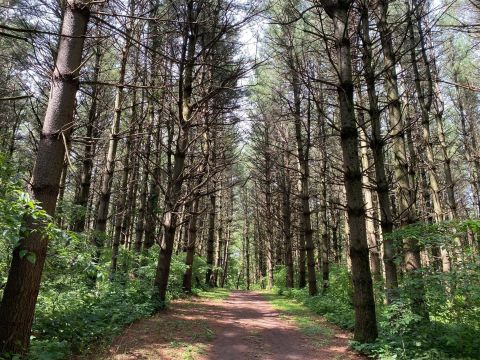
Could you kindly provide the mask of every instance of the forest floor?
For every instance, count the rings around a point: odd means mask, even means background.
[[[172,302],[167,310],[162,311],[150,318],[136,322],[128,328],[108,347],[103,355],[95,355],[90,359],[117,360],[148,360],[152,359],[177,360],[241,360],[260,359],[264,360],[347,359],[364,359],[348,349],[349,334],[332,325],[321,317],[276,295],[243,291],[223,292],[206,292],[201,296]]]

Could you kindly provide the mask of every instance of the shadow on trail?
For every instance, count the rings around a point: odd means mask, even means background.
[[[110,349],[107,359],[129,360],[134,359],[144,360],[155,359],[241,360],[256,359],[268,360],[341,359],[359,359],[357,355],[347,351],[347,336],[343,334],[306,336],[291,322],[284,320],[261,295],[251,292],[233,291],[225,301],[217,301],[185,300],[174,303],[171,309],[163,311],[151,318],[135,323],[120,336],[116,340]]]

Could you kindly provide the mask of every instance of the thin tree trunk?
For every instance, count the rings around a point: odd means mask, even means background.
[[[301,175],[299,183],[299,189],[301,201],[301,223],[307,259],[309,293],[311,296],[316,295],[318,291],[316,282],[314,246],[313,237],[313,232],[311,224],[311,218],[309,184],[309,165],[308,161],[309,151],[309,140],[308,138],[305,145],[302,133],[301,107],[300,92],[298,75],[293,66],[293,55],[289,55],[292,57],[290,67],[293,94],[294,96],[294,118],[297,147],[297,153]],[[310,125],[306,131],[310,132]],[[309,139],[309,134],[306,135]]]
[[[214,279],[214,286],[217,287],[218,285],[219,271],[223,265],[223,259],[222,254],[223,256],[224,238],[224,221],[225,217],[224,208],[224,193],[223,184],[220,180],[219,193],[218,215],[217,217],[218,221],[218,225],[216,231],[217,236],[216,237],[217,240],[216,243],[215,268],[213,273]]]
[[[142,242],[145,228],[145,218],[149,179],[149,169],[148,165],[150,160],[151,133],[149,129],[145,146],[146,151],[145,156],[143,168],[143,176],[141,181],[142,185],[142,188],[140,196],[138,216],[137,217],[135,232],[135,242],[134,248],[136,253],[139,254],[141,250],[142,246]]]
[[[250,290],[250,239],[249,234],[250,236],[249,229],[250,229],[249,224],[250,226],[249,217],[250,217],[248,204],[249,204],[248,198],[248,194],[247,190],[245,194],[244,217],[244,230],[245,252],[245,259],[246,263],[245,267],[246,269],[245,273],[246,279],[247,290]]]
[[[359,123],[360,127],[359,132],[361,155],[362,181],[364,198],[365,200],[366,222],[367,240],[370,257],[370,266],[371,272],[377,280],[381,275],[380,256],[376,236],[374,218],[374,210],[373,199],[370,180],[368,174],[370,164],[368,152],[367,137],[364,127],[366,124],[363,112],[360,112],[358,116],[360,117]]]
[[[213,288],[214,284],[213,272],[214,256],[215,232],[216,204],[215,187],[215,182],[213,182],[213,189],[210,189],[211,193],[209,198],[210,200],[210,208],[208,216],[208,224],[207,247],[207,261],[206,284]]]
[[[131,45],[132,20],[130,20],[126,30],[125,43],[122,49],[121,63],[118,83],[116,91],[115,102],[115,108],[108,146],[105,168],[103,170],[96,216],[95,221],[95,227],[93,237],[93,242],[96,247],[96,251],[92,261],[98,265],[106,234],[107,222],[111,197],[113,177],[115,170],[118,143],[119,139],[120,124],[122,116],[124,93],[124,86],[126,74],[127,61]],[[130,5],[133,9],[133,0],[130,0]]]
[[[193,264],[194,260],[195,251],[195,247],[197,239],[197,228],[198,216],[199,200],[197,197],[193,202],[191,215],[189,219],[188,226],[188,230],[186,252],[186,258],[185,263],[187,268],[184,274],[183,281],[183,291],[187,293],[191,293],[192,287]]]
[[[99,90],[98,81],[100,70],[101,56],[100,41],[98,41],[95,48],[95,62],[93,70],[93,77],[92,94],[91,96],[92,100],[89,111],[85,139],[85,143],[82,162],[82,166],[80,180],[80,188],[75,199],[75,205],[81,206],[81,210],[73,225],[73,231],[78,232],[83,232],[85,228],[90,191],[93,168],[93,159],[95,151],[96,140],[94,139],[96,136],[96,128],[98,117],[98,102]]]
[[[387,304],[391,304],[394,300],[398,298],[398,282],[396,265],[394,261],[394,246],[393,241],[389,238],[389,234],[393,231],[393,223],[392,206],[389,195],[389,189],[386,171],[384,149],[385,140],[382,136],[381,129],[380,110],[378,104],[378,98],[375,83],[376,78],[373,66],[372,43],[370,37],[370,27],[369,22],[368,7],[364,6],[361,13],[364,74],[367,90],[369,102],[369,115],[372,131],[372,138],[371,145],[375,169],[376,181],[376,188],[380,212],[380,221],[383,238],[383,258],[385,277],[385,284],[386,300]]]
[[[290,175],[288,171],[289,162],[287,158],[284,167],[288,170],[283,170],[283,174],[281,175],[282,199],[282,223],[285,248],[286,281],[286,285],[289,289],[294,287],[294,272],[293,255],[291,221],[291,182],[289,177]],[[289,157],[286,153],[282,158]]]
[[[265,223],[266,239],[265,239],[267,247],[267,260],[268,282],[268,286],[270,290],[274,284],[273,271],[274,273],[274,242],[273,227],[270,225],[273,223],[272,198],[272,173],[271,169],[272,165],[272,161],[269,148],[265,153],[265,220],[264,218]],[[267,146],[270,146],[270,140],[267,140]],[[267,136],[269,136],[267,131]]]
[[[327,173],[328,169],[327,162],[326,134],[325,129],[325,122],[321,121],[320,127],[321,131],[319,135],[321,141],[320,145],[322,154],[322,159],[320,164],[322,170],[320,184],[320,208],[322,225],[321,246],[321,261],[322,269],[323,289],[326,290],[329,286],[330,264],[330,239],[328,215],[327,183]]]
[[[186,33],[182,50],[182,57],[180,67],[180,71],[178,110],[178,115],[180,127],[176,144],[173,164],[172,175],[168,182],[165,198],[165,208],[163,220],[164,237],[161,244],[158,259],[156,273],[154,281],[155,291],[157,292],[159,301],[163,302],[165,301],[176,229],[177,227],[179,203],[182,192],[182,187],[184,179],[182,175],[184,171],[187,152],[190,140],[190,133],[193,111],[192,107],[193,99],[193,83],[196,45],[197,41],[198,25],[197,19],[201,6],[194,8],[194,1],[190,0],[187,4],[187,12]]]
[[[129,131],[127,139],[125,156],[123,165],[122,178],[119,191],[118,205],[116,210],[116,214],[113,239],[111,267],[111,279],[117,270],[117,263],[119,248],[123,231],[125,230],[123,224],[126,217],[126,213],[128,210],[127,198],[130,187],[129,184],[129,180],[131,181],[130,175],[132,168],[131,160],[133,137],[135,126],[133,122],[136,120],[132,115],[129,127]]]
[[[397,63],[393,46],[392,35],[387,22],[388,1],[384,0],[380,0],[377,4],[378,16],[377,26],[380,34],[385,66],[385,86],[387,94],[390,128],[390,133],[393,140],[394,163],[395,171],[395,178],[398,185],[398,202],[400,222],[402,226],[415,223],[417,219],[415,208],[415,203],[412,193],[413,184],[410,183],[407,155],[404,134],[404,124],[402,114],[402,103],[399,95],[397,75],[395,67]],[[405,238],[403,242],[404,244],[404,254],[405,268],[409,273],[417,275],[421,284],[421,274],[418,273],[421,268],[420,251],[417,239],[413,238]],[[423,285],[418,290],[415,296],[414,302],[417,309],[424,309],[424,296]],[[424,310],[419,311],[425,314]]]

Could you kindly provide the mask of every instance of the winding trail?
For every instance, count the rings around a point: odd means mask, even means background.
[[[262,295],[252,292],[234,291],[223,301],[204,299],[188,299],[174,302],[169,310],[161,312],[151,318],[134,323],[120,336],[113,343],[105,356],[96,358],[116,360],[184,359],[207,360],[248,360],[252,359],[271,360],[297,360],[360,359],[364,358],[347,349],[348,334],[329,324],[320,317],[312,316],[321,331],[308,332],[302,331],[292,317],[276,310]]]

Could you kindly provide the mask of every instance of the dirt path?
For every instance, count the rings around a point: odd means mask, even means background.
[[[190,359],[203,360],[239,360],[260,359],[264,360],[347,359],[361,359],[361,357],[347,350],[348,335],[318,318],[324,331],[315,331],[311,334],[300,331],[294,320],[275,310],[272,306],[262,295],[251,292],[234,291],[226,300],[219,301],[200,299],[176,301],[170,309],[151,318],[135,323],[116,339],[109,349],[107,357],[96,357],[105,359],[126,360],[139,359],[143,360],[158,359],[186,360]]]

